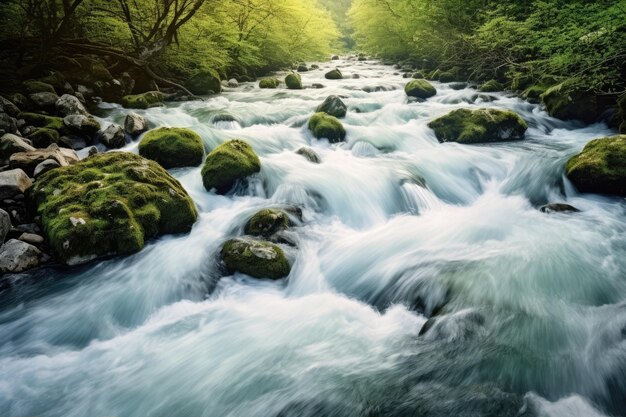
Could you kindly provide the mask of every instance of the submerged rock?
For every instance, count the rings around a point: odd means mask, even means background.
[[[288,214],[282,210],[274,209],[263,209],[252,216],[246,224],[244,230],[247,235],[269,237],[288,228],[290,222]]]
[[[572,157],[566,165],[566,175],[581,193],[599,193],[626,196],[626,135],[618,135],[618,136],[596,139],[589,142],[584,148],[582,152]]]
[[[262,89],[273,89],[277,88],[280,84],[279,80],[275,78],[266,78],[259,81],[259,87]]]
[[[120,102],[124,108],[128,108],[145,109],[162,105],[164,100],[164,97],[162,93],[157,91],[151,91],[140,94],[123,96]]]
[[[347,107],[339,97],[335,95],[331,95],[326,98],[322,104],[317,107],[316,112],[322,112],[337,118],[344,118],[347,112]]]
[[[204,154],[204,145],[199,135],[195,132],[189,129],[183,128],[167,128],[163,127],[147,132],[143,137],[139,145],[139,154],[142,156],[157,162],[166,169],[181,167],[196,166],[201,164]]]
[[[331,80],[336,80],[343,79],[343,76],[340,70],[336,68],[330,71],[325,74],[325,78]]]
[[[579,212],[580,210],[568,204],[562,203],[550,203],[540,207],[540,211],[544,213],[566,213]]]
[[[312,149],[308,147],[302,147],[296,151],[296,153],[302,156],[311,162],[317,164],[321,163],[321,159],[317,153]]]
[[[246,238],[238,238],[227,241],[223,246],[221,252],[222,259],[229,273],[240,272],[258,278],[280,279],[286,277],[290,272],[290,265],[284,253],[280,247],[272,243]]]
[[[259,172],[261,167],[260,160],[250,145],[242,140],[234,139],[220,145],[208,154],[201,172],[204,186],[208,190],[216,189],[218,194],[225,194],[234,186],[236,182],[244,179],[251,175]]]
[[[336,143],[344,140],[346,136],[346,132],[341,122],[336,118],[325,113],[317,112],[309,120],[308,126],[315,138],[324,138],[328,139],[330,143]]]
[[[437,91],[434,86],[424,79],[415,79],[406,84],[405,89],[405,93],[410,97],[414,97],[424,99],[426,99],[436,95]]]
[[[527,126],[526,122],[514,112],[494,109],[480,109],[476,110],[458,109],[429,123],[428,126],[433,129],[439,142],[455,142],[468,144],[493,142],[523,139]]]
[[[210,71],[201,71],[188,80],[185,85],[190,92],[196,95],[203,95],[220,93],[222,89],[221,84],[221,80],[217,74]]]
[[[285,78],[285,85],[286,83],[288,89],[301,89],[303,88],[301,78],[299,74],[295,73],[289,73]]]
[[[42,228],[56,257],[63,262],[70,264],[82,263],[100,256],[129,254],[141,250],[148,239],[165,234],[188,232],[196,221],[197,211],[193,202],[182,186],[159,165],[140,156],[126,152],[108,152],[95,155],[72,166],[59,167],[44,174],[38,179],[27,195],[41,219]]]

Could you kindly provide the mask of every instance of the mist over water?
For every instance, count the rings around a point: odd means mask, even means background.
[[[155,126],[190,127],[201,135],[208,150],[233,137],[247,140],[261,157],[262,171],[232,195],[220,196],[204,191],[199,168],[171,170],[195,201],[201,214],[190,235],[162,237],[131,257],[103,260],[75,269],[47,269],[12,277],[16,282],[0,310],[0,416],[409,416],[589,416],[626,415],[626,206],[623,199],[579,194],[564,176],[564,163],[590,140],[615,133],[602,124],[588,126],[552,119],[537,106],[503,93],[483,95],[470,87],[459,91],[434,81],[439,94],[423,103],[409,103],[403,89],[406,80],[382,63],[341,61],[331,63],[340,66],[345,80],[324,80],[330,63],[320,63],[321,69],[301,74],[305,85],[322,83],[325,89],[263,90],[247,82],[218,96],[141,111]],[[276,282],[252,279],[240,274],[225,277],[219,263],[219,248],[227,238],[243,233],[243,225],[259,208],[298,205],[303,211],[303,222],[288,233],[295,246],[283,246],[293,266],[288,279]],[[530,124],[525,140],[491,145],[439,144],[427,123],[459,107],[513,109]],[[317,106],[330,94],[339,95],[348,106],[346,143],[334,145],[312,138],[306,123]],[[539,206],[562,201],[582,210],[574,214],[541,213]],[[294,152],[304,145],[316,150],[323,162],[316,165]],[[115,107],[106,111],[103,123],[122,122],[127,110]],[[125,150],[136,152],[137,141]]]

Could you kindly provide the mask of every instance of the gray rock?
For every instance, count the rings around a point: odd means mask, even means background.
[[[85,139],[81,137],[73,135],[66,136],[62,136],[59,140],[58,144],[65,147],[76,150],[79,150],[87,147],[87,143]]]
[[[125,118],[124,127],[126,133],[132,137],[135,137],[149,129],[148,128],[148,123],[146,119],[142,116],[134,112],[129,112]]]
[[[18,239],[19,240],[30,244],[35,246],[40,245],[44,242],[44,238],[41,236],[37,234],[31,233],[22,233]]]
[[[233,78],[232,78],[228,80],[228,87],[235,88],[239,87],[239,84],[237,80]]]
[[[12,227],[10,216],[7,212],[1,209],[0,210],[0,246],[5,240],[7,235],[11,229]]]
[[[540,207],[540,211],[547,214],[554,213],[568,213],[579,212],[580,210],[568,204],[562,203],[551,203]]]
[[[317,164],[321,163],[321,159],[317,153],[312,149],[308,147],[302,147],[296,151],[296,153],[302,156],[311,162]]]
[[[77,134],[86,136],[90,138],[94,136],[101,128],[100,124],[95,118],[81,114],[74,114],[63,117],[63,121],[65,126],[72,131]]]
[[[56,101],[55,106],[58,113],[63,116],[67,116],[73,114],[77,114],[88,115],[88,112],[78,98],[72,95],[68,94],[64,94]]]
[[[29,95],[29,99],[39,108],[48,109],[54,109],[56,103],[59,98],[55,93],[47,92],[41,92],[39,93],[34,93]]]
[[[90,156],[94,155],[98,153],[98,149],[94,146],[90,146],[90,147],[79,150],[77,153],[78,158],[81,160],[88,158]]]
[[[34,173],[35,168],[43,161],[51,159],[55,160],[62,166],[67,166],[75,163],[79,161],[78,156],[74,150],[64,148],[60,148],[55,143],[44,149],[38,149],[34,151],[16,153],[11,156],[9,164],[11,168],[20,168],[30,175]]]
[[[322,104],[317,107],[316,112],[323,112],[332,116],[339,118],[345,117],[347,111],[347,107],[339,97],[335,95],[331,95],[326,98]]]
[[[124,130],[121,126],[114,124],[110,124],[104,131],[100,132],[99,137],[99,141],[107,147],[110,148],[122,148],[125,144],[125,135]]]
[[[24,152],[36,150],[31,144],[29,140],[20,137],[16,135],[9,133],[5,133],[0,139],[0,162],[7,163],[11,155],[18,152]]]
[[[4,113],[0,113],[0,134],[11,133],[16,133],[17,131],[17,123],[16,119],[12,118],[8,114]]]
[[[57,168],[61,166],[56,160],[52,159],[47,159],[37,165],[34,170],[34,178],[36,178],[52,169]]]
[[[20,113],[20,109],[12,102],[4,97],[0,96],[0,112],[6,113],[7,114],[12,117],[16,117]]]
[[[0,246],[0,272],[7,273],[18,273],[39,266],[43,258],[42,252],[34,246],[28,243],[16,239],[12,239]]]
[[[19,194],[23,194],[32,184],[31,180],[25,172],[21,169],[12,169],[4,172],[0,172],[0,200],[10,199]]]

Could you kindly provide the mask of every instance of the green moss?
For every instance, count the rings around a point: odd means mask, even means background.
[[[470,144],[522,139],[527,128],[527,124],[515,113],[511,111],[505,111],[493,109],[481,109],[472,111],[467,109],[459,109],[452,112],[431,122],[428,126],[433,129],[437,138],[441,142],[456,142]]]
[[[417,79],[411,81],[405,85],[405,92],[407,96],[420,98],[425,99],[436,95],[437,91],[434,86],[424,79]]]
[[[58,131],[52,129],[46,128],[38,128],[27,137],[32,141],[34,147],[39,148],[45,148],[54,143],[58,143],[60,136]]]
[[[532,85],[525,89],[522,94],[522,98],[533,101],[534,100],[538,100],[542,97],[541,96],[549,87],[545,85],[537,84],[539,85]]]
[[[511,90],[517,91],[521,91],[525,90],[533,85],[534,80],[532,76],[525,74],[515,74],[512,79],[511,84]]]
[[[427,78],[427,79],[432,80],[439,80],[440,74],[441,76],[442,71],[438,69],[435,69],[437,70],[432,71]]]
[[[23,112],[18,115],[18,119],[24,119],[26,123],[36,127],[51,129],[59,131],[64,129],[63,119],[59,117],[50,116],[34,113]]]
[[[252,216],[246,224],[244,230],[246,234],[254,236],[260,236],[269,237],[280,231],[287,229],[290,223],[288,215],[284,211],[275,209],[263,209]]]
[[[302,89],[302,83],[300,75],[292,72],[288,74],[285,78],[285,85],[286,83],[288,89]]]
[[[426,78],[423,72],[419,71],[417,71],[412,74],[412,78],[417,79],[424,79]]]
[[[486,82],[481,85],[480,90],[482,92],[496,92],[503,91],[504,87],[501,83],[493,79]]]
[[[234,186],[236,182],[260,171],[260,160],[250,145],[242,140],[235,139],[224,143],[212,150],[207,157],[201,172],[204,186],[207,190],[216,189],[219,194],[223,194],[227,192]]]
[[[108,152],[95,155],[76,164],[52,170],[39,177],[27,195],[41,219],[41,224],[55,255],[65,263],[74,263],[78,260],[111,254],[121,255],[136,252],[142,249],[146,240],[164,234],[189,232],[197,217],[197,211],[193,202],[181,185],[156,163],[128,152]]]
[[[290,270],[290,266],[281,248],[274,244],[267,242],[250,239],[238,239],[229,240],[222,246],[221,255],[226,267],[230,273],[239,272],[258,278],[280,279],[289,275]]]
[[[591,141],[584,147],[583,151],[569,160],[566,166],[566,172],[569,180],[582,192],[610,194],[626,196],[626,134],[617,136],[597,139]]]
[[[556,85],[546,90],[541,96],[542,101],[550,115],[557,118],[565,120],[577,119],[589,123],[593,122],[599,117],[599,113],[596,95],[593,91],[580,85],[575,80]]]
[[[144,93],[133,95],[128,95],[123,97],[121,101],[122,106],[125,108],[146,109],[150,107],[158,106],[163,104],[164,97],[162,93],[157,91],[152,91]]]
[[[332,143],[343,141],[346,135],[346,132],[341,122],[336,118],[325,113],[320,112],[316,113],[310,118],[308,126],[315,138],[327,138]]]
[[[325,74],[325,78],[331,80],[336,80],[343,79],[343,76],[339,69],[336,68],[330,71]]]
[[[221,81],[219,76],[216,72],[210,71],[201,71],[189,79],[185,84],[187,89],[194,94],[199,95],[216,94],[221,92]]]
[[[449,82],[453,82],[457,80],[457,76],[455,75],[451,72],[441,72],[438,76],[438,80],[441,82],[447,83]]]
[[[34,80],[24,81],[23,86],[26,92],[29,94],[45,92],[56,93],[56,92],[53,86],[47,83],[40,81]]]
[[[138,148],[140,155],[157,162],[162,166],[167,169],[179,167],[196,166],[202,163],[204,152],[204,145],[199,135],[190,129],[180,128],[159,128],[148,132],[143,137]]]
[[[259,85],[260,88],[265,89],[273,89],[277,88],[280,84],[279,80],[275,78],[267,78],[260,80]]]

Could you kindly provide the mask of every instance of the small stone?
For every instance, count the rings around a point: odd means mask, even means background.
[[[35,167],[34,172],[34,178],[38,178],[41,175],[51,170],[52,169],[60,167],[60,165],[57,161],[52,159],[49,159],[42,162]]]
[[[73,226],[75,227],[79,225],[83,225],[87,223],[86,222],[83,218],[70,217],[70,221]]]
[[[129,112],[125,118],[124,127],[125,132],[130,136],[134,137],[144,132],[148,129],[148,124],[146,118],[134,112]]]
[[[0,272],[7,273],[18,273],[39,266],[43,258],[42,252],[34,246],[28,243],[16,239],[12,239],[3,244],[0,248]]]
[[[40,245],[44,242],[44,238],[41,236],[36,234],[28,233],[24,233],[17,239],[19,240],[30,244],[35,246]]]
[[[0,172],[0,200],[9,199],[19,194],[23,194],[27,189],[31,187],[32,183],[31,179],[28,176],[22,169],[12,169],[4,172]]]
[[[104,131],[100,132],[99,137],[99,141],[103,144],[109,148],[122,148],[125,144],[125,135],[124,130],[121,126],[114,124],[110,124]]]

